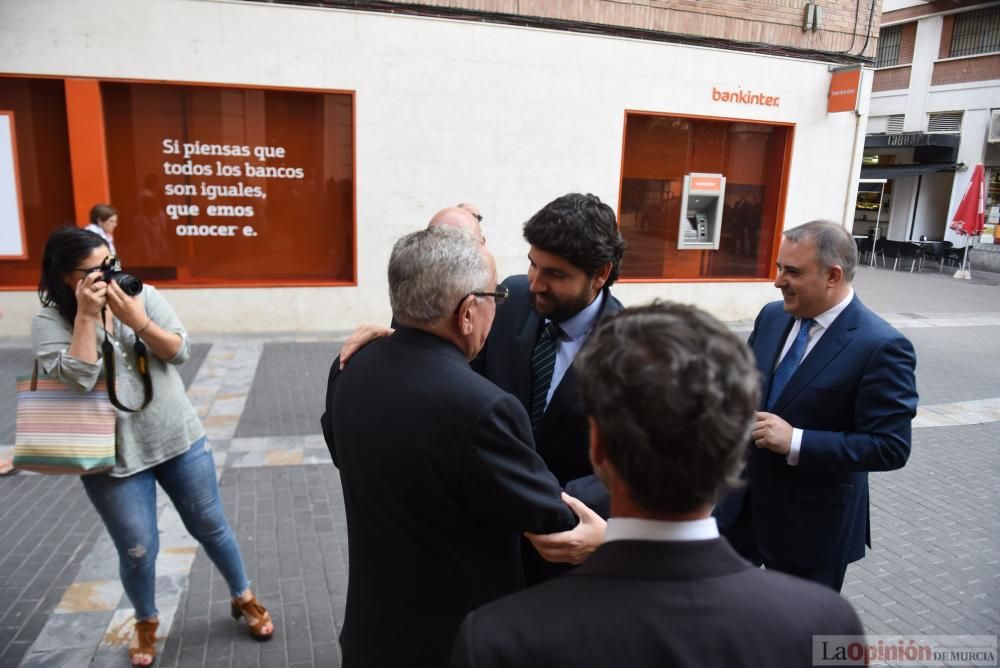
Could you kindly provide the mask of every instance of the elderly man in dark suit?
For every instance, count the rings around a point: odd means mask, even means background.
[[[917,407],[914,348],[904,336],[861,304],[850,285],[857,262],[856,246],[847,230],[833,222],[813,221],[786,231],[779,252],[776,286],[782,290],[783,300],[766,305],[759,315],[749,341],[756,357],[763,390],[747,464],[749,486],[728,496],[715,511],[723,532],[744,556],[769,568],[804,577],[840,591],[848,564],[863,557],[870,538],[868,472],[899,469],[907,462],[911,445],[911,422]]]
[[[578,498],[569,501],[576,512],[589,521],[589,508],[607,518],[609,495],[590,470],[587,452],[587,426],[572,362],[598,321],[619,311],[623,306],[609,291],[617,278],[625,244],[618,230],[614,211],[595,196],[572,193],[551,201],[524,224],[523,235],[530,245],[528,274],[508,277],[502,284],[510,292],[505,306],[499,310],[483,352],[473,361],[473,367],[502,389],[516,396],[530,414],[535,446],[547,466],[569,493]],[[562,536],[530,537],[538,551],[525,549],[526,579],[530,585],[562,572],[594,546],[572,545]],[[392,333],[391,329],[364,324],[345,342],[340,356],[343,362],[368,341]],[[448,224],[468,229],[477,239],[483,239],[477,220],[462,210],[446,209],[435,215],[430,224]]]
[[[568,540],[586,530],[562,500],[560,486],[533,449],[529,418],[518,401],[473,371],[467,363],[480,351],[506,290],[498,284],[493,259],[477,239],[450,227],[436,227],[404,236],[394,247],[389,265],[390,300],[399,327],[393,336],[379,339],[358,352],[343,372],[334,361],[327,392],[327,439],[334,462],[340,470],[348,521],[349,581],[346,614],[341,640],[345,666],[444,665],[461,618],[472,608],[522,587],[519,532],[557,532]]]
[[[721,322],[692,306],[658,304],[628,309],[599,324],[575,362],[590,424],[590,456],[595,471],[610,491],[611,511],[604,542],[583,565],[560,577],[470,612],[460,628],[451,659],[452,667],[591,666],[812,666],[814,634],[862,636],[862,626],[848,602],[824,587],[782,574],[764,571],[743,560],[720,535],[710,510],[720,491],[736,481],[759,393],[752,354]]]

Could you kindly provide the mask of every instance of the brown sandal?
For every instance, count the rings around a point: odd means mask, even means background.
[[[237,620],[241,617],[245,617],[247,619],[249,631],[252,638],[258,641],[266,641],[270,640],[273,634],[273,622],[269,613],[257,600],[253,595],[248,601],[232,600],[231,609],[232,617]],[[261,628],[269,623],[272,625],[272,630],[267,633],[261,632]],[[251,616],[257,620],[255,624],[249,624]]]
[[[135,648],[129,647],[130,664],[136,655],[146,655],[151,657],[152,661],[146,665],[151,665],[155,662],[156,654],[155,644],[157,639],[156,634],[159,624],[158,619],[153,619],[149,620],[138,620],[135,625],[135,629],[139,639],[139,646]],[[143,665],[141,664],[131,664],[134,665]]]

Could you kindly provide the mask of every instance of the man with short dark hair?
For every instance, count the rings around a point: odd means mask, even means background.
[[[522,234],[530,245],[528,274],[508,277],[503,283],[511,293],[503,310],[498,312],[485,347],[472,365],[502,389],[514,394],[530,413],[536,449],[548,467],[567,491],[606,518],[608,513],[608,493],[594,477],[587,454],[587,424],[572,361],[599,321],[623,308],[609,290],[617,278],[626,242],[620,237],[614,211],[593,194],[569,193],[550,202],[525,223]],[[564,571],[567,565],[546,563],[532,550],[524,551],[527,582],[535,583]],[[546,539],[532,541],[545,558],[560,558],[558,553],[549,552]]]
[[[848,602],[823,587],[781,574],[764,571],[741,559],[720,535],[710,511],[719,494],[736,481],[759,394],[752,355],[745,345],[718,320],[692,306],[656,303],[626,310],[600,323],[575,362],[589,421],[589,451],[594,470],[610,491],[611,511],[603,544],[580,566],[564,576],[479,608],[464,619],[452,652],[451,667],[510,668],[528,665],[589,667],[620,666],[811,666],[815,634],[864,636],[860,621]]]
[[[360,350],[343,371],[335,360],[328,385],[324,429],[331,456],[340,471],[348,523],[349,581],[346,613],[341,638],[344,666],[437,666],[445,664],[459,622],[471,608],[523,587],[518,534],[526,530],[570,535],[585,530],[561,497],[560,486],[533,449],[528,418],[521,404],[473,371],[467,363],[479,352],[506,291],[497,285],[495,263],[485,247],[469,235],[448,226],[437,226],[402,237],[393,248],[388,274],[391,304],[399,327],[393,336],[381,338]]]
[[[911,448],[911,421],[916,412],[915,351],[907,338],[861,304],[850,285],[858,259],[855,243],[844,227],[828,221],[813,221],[786,231],[779,250],[775,286],[781,289],[783,300],[766,305],[758,316],[749,343],[756,356],[763,390],[747,464],[748,486],[724,498],[715,512],[723,533],[744,557],[770,568],[812,580],[840,591],[848,563],[861,559],[870,540],[868,471],[890,471],[905,466]]]

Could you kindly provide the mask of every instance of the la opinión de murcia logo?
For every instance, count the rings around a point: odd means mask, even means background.
[[[938,665],[961,666],[997,666],[997,636],[984,635],[978,636],[963,636],[836,636],[813,636],[813,665],[819,666],[868,665],[887,662],[899,666],[912,665],[929,666]]]

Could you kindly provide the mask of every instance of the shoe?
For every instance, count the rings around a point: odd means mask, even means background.
[[[231,609],[232,617],[237,620],[241,617],[245,617],[247,619],[249,631],[252,638],[258,641],[266,641],[270,640],[273,634],[273,622],[268,612],[257,600],[253,595],[248,601],[232,600]],[[272,630],[267,633],[263,633],[260,629],[269,623],[272,625]],[[250,624],[251,617],[257,620],[255,624]]]
[[[130,664],[136,655],[146,655],[151,657],[152,661],[147,665],[151,665],[155,662],[156,654],[156,632],[159,624],[158,619],[136,621],[135,630],[139,639],[139,646],[134,648],[130,646],[129,650]],[[132,663],[132,665],[144,665],[142,664],[136,664]]]
[[[0,477],[5,476],[16,474],[20,471],[13,466],[12,460],[0,460]]]

